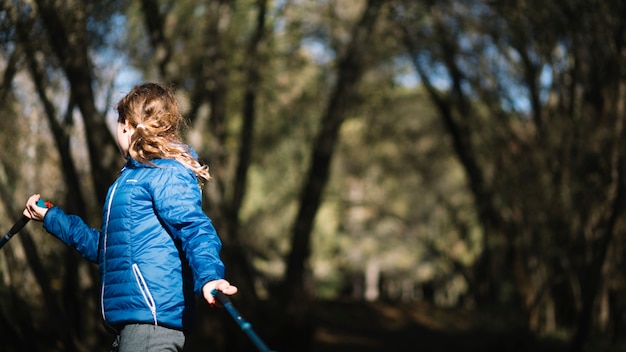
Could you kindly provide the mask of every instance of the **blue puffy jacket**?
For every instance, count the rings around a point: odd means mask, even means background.
[[[102,227],[99,231],[88,226],[80,217],[67,214],[57,207],[49,209],[42,224],[46,230],[79,251],[83,257],[98,264],[101,277],[101,306],[104,319],[109,326],[117,330],[127,323],[150,323],[185,330],[191,322],[195,294],[201,294],[202,285],[209,281],[223,278],[224,268],[219,256],[221,242],[210,220],[203,211],[201,205],[201,191],[194,173],[182,164],[172,159],[159,159],[148,165],[129,159],[117,180],[109,189],[103,211]]]

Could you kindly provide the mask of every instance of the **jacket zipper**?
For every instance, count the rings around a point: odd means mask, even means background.
[[[149,308],[153,316],[154,324],[157,325],[156,305],[152,295],[142,274],[137,264],[135,262],[132,266],[133,272],[137,281],[137,283],[145,301]]]
[[[118,184],[115,183],[112,190],[107,207],[107,216],[105,224],[105,228],[103,244],[103,256],[102,265],[104,265],[102,272],[103,273],[102,278],[102,283],[100,299],[101,312],[104,322],[108,325],[105,314],[104,301],[104,295],[106,280],[106,258],[108,233],[111,210],[112,201]]]

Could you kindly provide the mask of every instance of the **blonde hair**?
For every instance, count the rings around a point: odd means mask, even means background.
[[[129,149],[130,156],[137,161],[148,164],[155,159],[175,159],[193,171],[198,178],[208,181],[212,179],[210,175],[208,166],[200,163],[191,153],[191,148],[182,142],[181,129],[186,128],[186,121],[179,112],[177,101],[172,90],[155,83],[146,83],[134,87],[126,96],[117,103],[118,122],[124,123],[128,121],[135,130],[131,138]]]

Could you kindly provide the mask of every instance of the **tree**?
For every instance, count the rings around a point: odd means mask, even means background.
[[[332,159],[340,128],[346,116],[350,98],[354,93],[356,85],[359,81],[365,69],[362,59],[366,44],[370,41],[372,32],[384,1],[371,0],[367,2],[359,23],[355,25],[350,43],[340,57],[338,64],[337,82],[331,95],[327,106],[312,150],[311,165],[300,195],[299,210],[293,226],[291,251],[287,259],[287,267],[284,290],[288,297],[296,302],[303,299],[305,292],[306,263],[310,256],[310,239],[314,219],[321,202],[321,195],[327,182]]]
[[[94,34],[87,30],[88,15],[108,7],[87,6],[80,2],[57,4],[42,0],[36,4],[17,2],[12,7],[5,3],[9,16],[5,18],[14,26],[13,37],[15,66],[6,72],[20,72],[23,66],[29,73],[46,115],[63,167],[63,177],[71,192],[66,192],[65,207],[70,211],[86,217],[90,216],[84,194],[79,182],[80,173],[70,147],[72,139],[71,130],[75,125],[74,112],[77,107],[84,119],[86,130],[90,166],[96,197],[102,200],[109,184],[118,167],[118,152],[103,115],[95,107],[95,97],[92,90],[93,78],[91,60],[88,54],[88,37]],[[66,270],[61,277],[63,289],[58,294],[52,287],[52,280],[47,275],[38,255],[35,244],[28,234],[24,234],[20,239],[44,296],[49,313],[60,323],[53,326],[60,344],[69,351],[85,348],[78,337],[83,335],[83,329],[92,328],[98,324],[94,316],[81,313],[76,306],[97,307],[96,303],[81,294],[79,279],[81,269],[92,270],[80,261],[72,250],[64,248],[64,262]],[[49,96],[51,87],[60,81],[51,72],[62,72],[66,77],[70,93],[67,99],[67,110],[60,113]],[[9,87],[16,76],[12,73],[5,76],[4,87]],[[57,60],[42,61],[37,58],[56,56]],[[97,24],[98,16],[92,16],[93,24]],[[4,198],[7,203],[10,199],[8,193]],[[64,18],[59,18],[63,12]]]
[[[570,317],[558,312],[578,311],[572,343],[575,350],[585,343],[599,297],[606,293],[607,268],[617,264],[609,260],[612,238],[618,233],[619,219],[623,213],[622,187],[623,93],[619,65],[623,48],[622,40],[597,41],[589,34],[591,26],[606,38],[623,38],[624,28],[618,19],[624,6],[616,3],[592,7],[558,3],[458,3],[438,1],[427,4],[406,4],[398,9],[406,44],[420,78],[438,109],[455,147],[456,153],[466,172],[484,232],[484,249],[480,259],[474,266],[473,293],[479,303],[506,298],[502,294],[509,284],[515,285],[520,307],[528,314],[529,328],[535,331],[555,329],[560,323],[569,326]],[[433,81],[444,77],[447,83],[444,89],[436,87]]]

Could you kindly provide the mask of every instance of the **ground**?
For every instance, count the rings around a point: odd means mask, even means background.
[[[311,327],[308,337],[297,333],[298,329],[293,329],[298,322],[287,322],[286,326],[276,322],[279,318],[269,314],[253,323],[253,329],[270,349],[279,352],[458,352],[569,352],[567,344],[557,339],[537,338],[527,333],[519,323],[520,319],[496,309],[486,313],[460,309],[442,309],[426,303],[417,302],[406,304],[341,300],[316,302],[310,309],[311,314],[305,322]],[[221,315],[224,323],[236,328],[235,334],[240,345],[236,348],[233,343],[226,343],[228,352],[259,351],[226,313],[217,311],[217,315]],[[607,341],[600,341],[604,346],[597,344],[592,347],[587,347],[581,352],[621,352],[626,350]],[[301,345],[306,347],[294,348],[293,346],[305,341]],[[205,344],[203,349],[190,349],[190,351],[207,350]],[[210,314],[216,314],[215,310]]]
[[[558,349],[554,344],[546,342],[540,343],[529,337],[515,322],[500,318],[496,321],[484,315],[457,309],[452,310],[437,308],[425,303],[401,304],[354,302],[324,302],[324,309],[318,310],[319,324],[314,342],[313,352],[341,352],[357,351],[362,352],[395,351],[445,352],[456,351],[470,352],[475,351],[549,351],[554,352]]]

